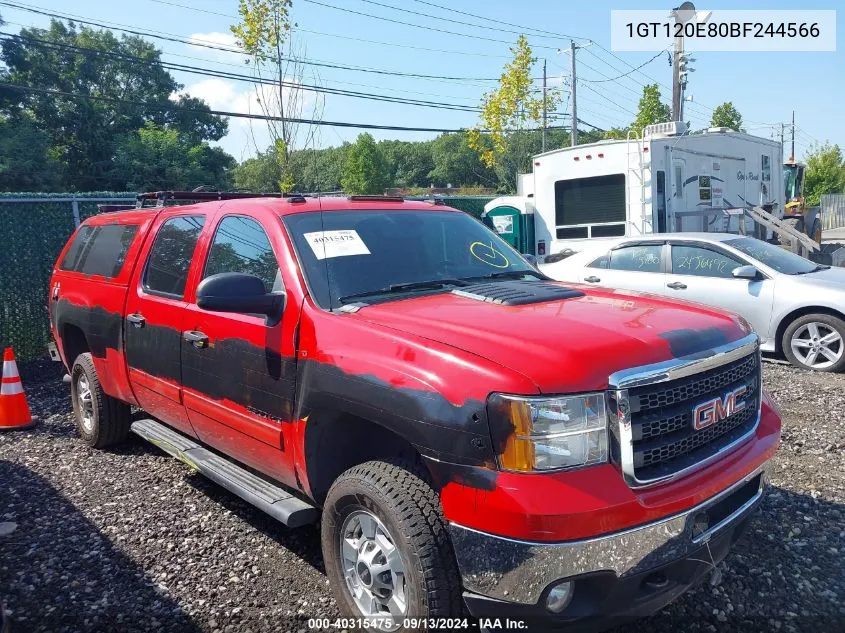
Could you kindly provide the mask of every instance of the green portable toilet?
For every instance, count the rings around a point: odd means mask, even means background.
[[[522,196],[506,196],[497,198],[486,204],[482,217],[483,222],[503,239],[521,253],[535,255],[534,207],[530,199]]]

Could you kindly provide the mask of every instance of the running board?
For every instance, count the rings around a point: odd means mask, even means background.
[[[131,431],[155,445],[167,453],[179,459],[210,479],[291,528],[299,527],[316,522],[320,511],[310,504],[292,495],[284,489],[258,476],[227,459],[203,447],[191,439],[152,419],[143,419],[131,423]]]

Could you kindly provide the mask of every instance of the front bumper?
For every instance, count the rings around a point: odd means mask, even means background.
[[[526,611],[532,614],[554,615],[541,608],[538,614],[535,607],[557,581],[571,579],[575,581],[573,602],[558,617],[583,617],[569,612],[578,602],[579,587],[583,586],[585,591],[594,583],[601,585],[607,580],[622,582],[637,578],[646,581],[660,570],[681,562],[699,560],[701,551],[706,552],[706,569],[713,566],[715,558],[713,544],[718,541],[721,557],[727,553],[737,528],[759,504],[763,496],[765,475],[761,468],[698,506],[662,520],[597,538],[559,543],[540,543],[509,539],[450,524],[449,528],[471,611],[487,611],[490,606],[504,614]],[[672,600],[689,586],[690,582],[655,606],[655,611]]]

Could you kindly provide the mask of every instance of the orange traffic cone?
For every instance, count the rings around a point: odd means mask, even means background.
[[[6,348],[3,357],[2,384],[0,386],[0,431],[27,428],[34,423],[28,406],[12,348]]]

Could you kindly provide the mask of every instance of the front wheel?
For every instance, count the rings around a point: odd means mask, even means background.
[[[332,486],[325,502],[322,523],[322,547],[327,572],[341,611],[348,617],[376,620],[373,631],[402,631],[406,618],[457,617],[462,614],[462,605],[459,573],[437,496],[421,472],[412,465],[401,461],[371,461],[352,468],[341,475]],[[410,627],[417,632],[426,628]]]
[[[818,371],[833,372],[842,370],[845,365],[845,322],[835,316],[824,314],[810,314],[797,319],[790,324],[784,333],[782,344],[784,353],[789,361],[799,367]]]

